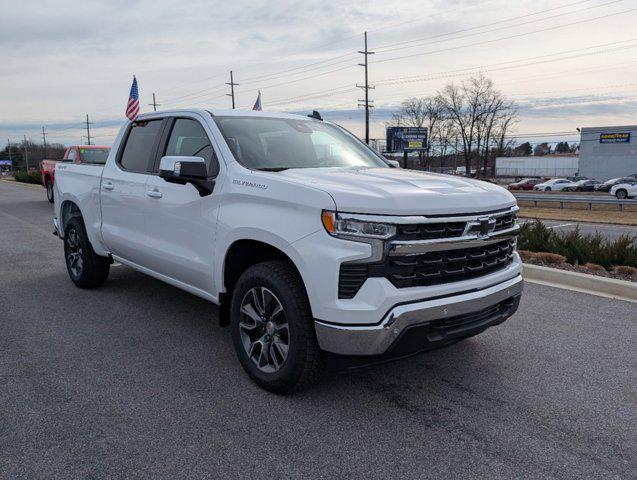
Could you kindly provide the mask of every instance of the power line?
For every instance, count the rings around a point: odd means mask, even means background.
[[[622,11],[591,18],[592,19],[581,20],[556,26],[539,29],[528,32],[520,33],[498,38],[456,46],[444,48],[445,49],[434,50],[389,58],[375,62],[377,63],[382,63],[420,56],[428,55],[450,51],[498,42],[502,40],[507,40],[526,36],[547,31],[552,31],[558,29],[592,22],[598,20],[632,12],[637,10],[637,8]]]
[[[45,128],[46,127],[42,126],[42,130],[43,146],[43,156],[46,157],[47,155],[47,148],[46,137]]]
[[[572,6],[584,3],[590,3],[590,0],[586,0],[566,5],[552,8],[524,15],[511,17],[494,22],[473,27],[431,36],[383,45],[376,49],[380,53],[398,50],[402,48],[393,48],[411,44],[415,44],[404,48],[412,48],[418,46],[426,45],[450,41],[493,32],[505,29],[513,28],[550,19],[556,17],[553,15],[516,24],[511,24],[511,20],[526,18]],[[506,23],[506,26],[460,36],[454,38],[422,43],[421,42],[438,38],[456,35],[457,34],[475,30],[479,30],[486,27]],[[627,0],[614,0],[604,4],[594,5],[581,9],[563,13],[562,15],[569,15],[626,1]]]

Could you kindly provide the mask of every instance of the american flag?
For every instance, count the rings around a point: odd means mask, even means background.
[[[258,96],[254,105],[252,109],[253,110],[261,111],[262,110],[261,97],[261,93],[262,92],[258,91]]]
[[[131,121],[135,121],[138,115],[139,111],[139,95],[137,81],[134,75],[130,91],[129,98],[126,110],[126,117]]]

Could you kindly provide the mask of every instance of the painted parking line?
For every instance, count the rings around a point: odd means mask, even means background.
[[[565,223],[567,224],[563,224],[551,226],[547,226],[548,229],[560,228],[574,225],[575,224]]]

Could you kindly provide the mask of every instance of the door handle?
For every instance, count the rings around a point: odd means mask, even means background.
[[[114,189],[114,185],[112,182],[108,181],[102,183],[102,188],[106,190],[112,190]]]
[[[156,190],[148,190],[150,191],[146,191],[146,193],[149,197],[156,198],[161,198],[163,195],[160,191]]]

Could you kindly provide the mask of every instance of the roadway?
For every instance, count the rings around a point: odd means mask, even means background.
[[[256,388],[243,372],[236,359],[228,331],[219,327],[209,303],[122,266],[113,268],[108,282],[100,289],[85,292],[74,287],[66,275],[61,242],[51,234],[51,209],[41,189],[0,182],[0,449],[0,478],[477,478],[491,479],[584,478],[635,478],[637,464],[635,430],[637,423],[637,367],[636,362],[637,316],[634,304],[528,283],[519,312],[506,323],[460,344],[401,362],[347,374],[329,375],[313,389],[293,397],[279,397]]]

